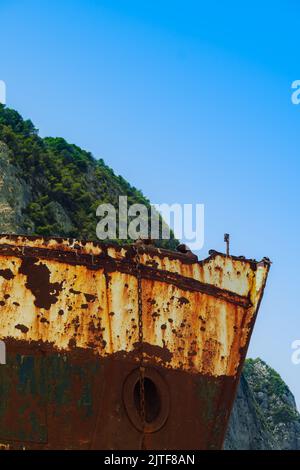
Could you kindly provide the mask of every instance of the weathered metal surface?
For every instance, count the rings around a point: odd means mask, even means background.
[[[117,247],[67,240],[2,235],[0,240],[0,338],[6,345],[7,365],[0,366],[0,441],[5,448],[83,448],[134,449],[140,446],[141,431],[139,427],[134,384],[138,358],[138,317],[137,282],[132,247]],[[145,442],[147,448],[162,449],[221,448],[237,384],[269,269],[269,261],[257,262],[216,253],[201,262],[183,254],[146,247],[141,250],[144,338],[143,350],[148,380],[149,420]]]

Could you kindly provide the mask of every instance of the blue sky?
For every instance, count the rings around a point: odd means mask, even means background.
[[[198,256],[205,257],[209,248],[224,250],[223,233],[230,232],[232,239],[232,253],[257,258],[269,256],[273,262],[268,285],[251,343],[249,355],[261,357],[278,371],[287,382],[300,404],[300,367],[291,363],[291,342],[300,338],[299,277],[300,254],[299,247],[299,199],[300,194],[299,169],[300,107],[291,104],[291,83],[300,77],[300,51],[299,47],[300,7],[298,1],[218,1],[214,2],[165,0],[102,0],[42,1],[0,0],[1,50],[0,78],[7,83],[7,104],[32,120],[40,130],[41,135],[61,136],[93,152],[145,193],[154,202],[204,203],[206,212],[205,245]]]

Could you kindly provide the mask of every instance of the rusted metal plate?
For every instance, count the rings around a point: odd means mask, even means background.
[[[134,378],[139,359],[137,282],[133,247],[117,247],[73,240],[2,235],[0,239],[0,338],[7,346],[7,365],[0,367],[0,442],[13,448],[76,448],[135,449],[141,445],[141,432],[137,423]],[[144,246],[141,251],[144,335],[143,352],[147,367],[150,422],[144,443],[148,449],[162,449],[221,448],[238,380],[265,285],[270,264],[266,259],[260,262],[214,253],[207,259],[199,262],[188,255]]]

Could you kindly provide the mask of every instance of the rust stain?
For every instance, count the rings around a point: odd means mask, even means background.
[[[35,258],[24,258],[19,269],[19,273],[25,275],[27,278],[26,285],[27,289],[31,290],[35,298],[34,304],[38,307],[49,309],[51,305],[57,301],[58,295],[62,288],[63,281],[59,283],[50,283],[50,276],[51,272],[47,265],[41,262]]]
[[[1,269],[0,272],[0,276],[1,276],[7,280],[13,279],[14,275],[10,269]]]
[[[20,324],[16,324],[18,325],[15,325],[15,328],[19,330],[23,333],[27,333],[29,330],[29,328],[24,325]]]

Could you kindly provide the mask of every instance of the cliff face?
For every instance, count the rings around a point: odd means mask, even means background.
[[[10,151],[6,144],[0,141],[0,211],[1,215],[0,228],[0,233],[32,234],[36,234],[36,225],[28,213],[28,208],[34,205],[35,181],[25,180],[18,166],[14,165],[12,160]],[[45,207],[55,226],[58,234],[71,233],[74,227],[67,213],[61,204],[56,201],[48,201]],[[43,179],[42,174],[39,179]]]
[[[224,449],[241,450],[245,449],[254,450],[271,449],[275,448],[275,443],[272,435],[266,426],[266,424],[262,412],[257,404],[247,381],[244,375],[242,375],[235,402],[232,412],[228,429]]]
[[[249,359],[246,362],[232,413],[225,443],[225,449],[261,449],[300,450],[300,415],[297,410],[295,400],[292,394],[287,386],[276,372],[260,359],[253,360]]]
[[[3,233],[24,233],[25,228],[23,222],[24,220],[24,216],[23,212],[30,201],[31,188],[25,181],[18,177],[17,170],[9,161],[8,147],[0,141],[0,209],[1,217],[0,228]]]

